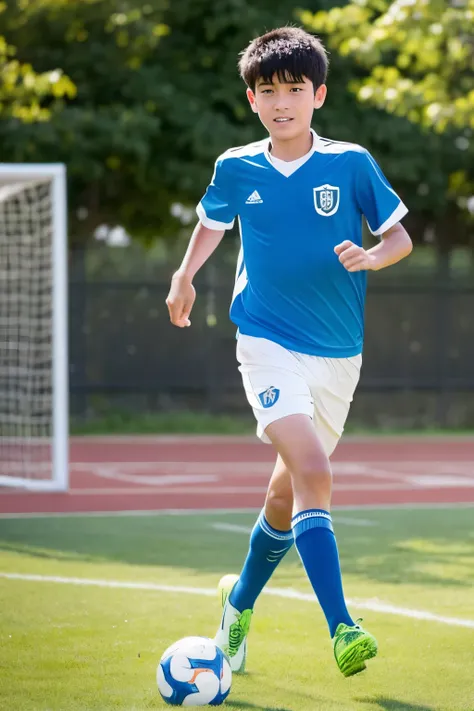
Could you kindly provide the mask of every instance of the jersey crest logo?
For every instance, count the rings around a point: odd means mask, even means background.
[[[260,401],[263,407],[266,409],[274,405],[278,401],[280,393],[280,389],[273,387],[275,386],[271,386],[258,395]]]
[[[323,216],[331,216],[337,211],[339,206],[340,192],[339,187],[328,185],[330,184],[326,184],[313,189],[315,209],[317,213]]]

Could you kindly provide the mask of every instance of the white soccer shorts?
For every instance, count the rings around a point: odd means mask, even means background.
[[[271,423],[288,415],[305,414],[313,419],[318,434],[328,457],[332,454],[342,434],[354,392],[359,381],[362,359],[361,355],[345,358],[332,358],[309,355],[291,351],[270,340],[239,334],[237,342],[237,358],[247,398],[257,421],[257,436],[266,443],[271,443],[264,431]]]

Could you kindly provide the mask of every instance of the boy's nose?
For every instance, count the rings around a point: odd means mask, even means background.
[[[286,95],[280,95],[275,97],[274,108],[277,110],[283,111],[288,109],[288,103]]]

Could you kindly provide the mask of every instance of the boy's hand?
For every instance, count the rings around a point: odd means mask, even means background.
[[[189,317],[191,311],[196,297],[196,292],[190,278],[184,274],[178,271],[173,275],[170,290],[166,302],[169,311],[170,319],[172,324],[181,328],[190,326],[191,324]]]
[[[352,241],[346,240],[334,248],[335,253],[339,256],[340,263],[350,272],[373,269],[375,265],[375,257],[362,248],[356,245]]]

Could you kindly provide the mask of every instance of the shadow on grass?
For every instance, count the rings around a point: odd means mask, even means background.
[[[0,519],[0,550],[32,557],[94,563],[117,563],[138,566],[159,566],[220,575],[222,571],[239,572],[247,551],[248,535],[245,530],[253,524],[256,515],[211,513],[207,516],[199,515],[173,516],[153,515],[110,517],[95,516],[90,517],[24,519]],[[372,512],[369,516],[378,526],[369,528],[337,527],[338,542],[344,573],[357,575],[369,581],[442,587],[450,585],[460,588],[470,586],[474,563],[474,533],[472,529],[472,511],[468,509],[437,510],[435,517],[431,510]],[[281,566],[281,573],[288,574],[288,584],[293,585],[296,578],[306,579],[297,556],[292,550]],[[214,528],[213,524],[223,522],[239,524],[244,531],[228,531]]]
[[[356,701],[363,703],[375,705],[374,711],[433,711],[433,708],[424,705],[412,704],[397,700],[383,697],[377,697],[373,698],[366,697],[362,698],[357,698]]]
[[[239,710],[239,709],[251,711],[295,711],[287,708],[279,707],[268,707],[254,704],[247,702],[237,700],[239,699],[235,699],[231,701],[226,700],[225,705],[226,708],[234,709]]]

